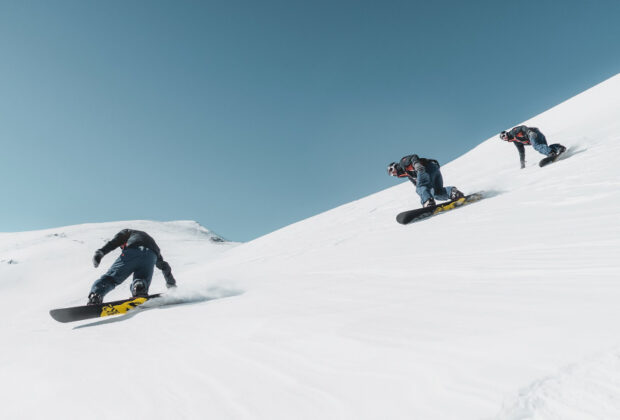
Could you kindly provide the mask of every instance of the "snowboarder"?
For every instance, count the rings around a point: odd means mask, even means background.
[[[420,197],[423,207],[436,206],[435,199],[440,200],[457,200],[465,195],[454,186],[444,187],[439,163],[433,159],[428,159],[422,158],[414,154],[403,157],[398,163],[393,162],[388,165],[388,174],[392,176],[402,178],[407,177],[416,187],[416,192]]]
[[[125,229],[117,233],[114,238],[101,248],[96,251],[93,258],[93,264],[95,268],[99,266],[101,260],[105,255],[118,247],[122,248],[122,253],[105,274],[94,282],[88,297],[88,304],[100,304],[106,294],[126,280],[129,275],[133,273],[133,280],[131,286],[132,296],[147,296],[155,266],[162,271],[168,288],[175,287],[176,282],[171,272],[170,264],[164,261],[159,248],[154,239],[145,232],[137,230]]]
[[[525,168],[525,145],[532,145],[535,150],[551,159],[554,159],[566,150],[566,147],[560,144],[547,145],[547,141],[544,135],[540,132],[538,128],[521,125],[500,133],[500,139],[509,142],[513,142],[518,150],[519,154],[521,169]]]

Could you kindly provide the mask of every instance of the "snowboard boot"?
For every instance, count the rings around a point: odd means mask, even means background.
[[[148,292],[145,283],[141,280],[136,280],[132,285],[131,291],[133,297],[146,296],[148,295]]]
[[[102,302],[102,296],[96,293],[92,292],[91,292],[88,297],[88,300],[87,305],[94,305],[101,304]]]
[[[423,205],[424,208],[428,207],[432,207],[436,205],[435,201],[433,197],[432,197],[428,199]]]
[[[553,160],[566,151],[566,147],[561,145],[557,145],[558,147],[551,151],[547,157]]]
[[[450,194],[450,200],[453,201],[457,200],[464,197],[465,195],[455,187],[453,187]]]

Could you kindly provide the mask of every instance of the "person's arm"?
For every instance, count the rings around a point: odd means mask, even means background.
[[[520,166],[522,170],[525,166],[525,148],[523,144],[518,142],[514,142],[514,144],[518,150],[520,162]]]
[[[164,260],[161,254],[158,254],[156,263],[156,267],[161,270],[164,276],[166,283],[167,288],[176,287],[176,281],[172,274],[170,265]]]
[[[412,155],[416,158],[412,160],[412,165],[416,175],[416,177],[418,177],[424,173],[426,172],[426,166],[430,161],[427,159],[421,159],[416,155]]]
[[[406,178],[415,185],[416,185],[416,174],[413,170],[413,172],[403,170],[399,165],[397,168],[397,175],[395,175],[399,178]]]
[[[419,160],[419,156],[415,154],[411,154],[402,158],[400,164],[412,182],[417,178],[417,172],[416,165],[420,164]]]
[[[108,253],[127,242],[131,234],[131,229],[125,229],[117,233],[114,238],[107,243],[101,248],[96,251],[93,260],[93,265],[97,268],[102,258]]]
[[[114,238],[107,243],[100,249],[104,254],[104,255],[108,253],[127,242],[131,234],[131,229],[124,229],[117,233]]]

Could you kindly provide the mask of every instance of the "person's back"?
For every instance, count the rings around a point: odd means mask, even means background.
[[[153,238],[144,231],[128,229],[124,229],[115,235],[115,237],[100,249],[106,254],[118,247],[124,248],[136,248],[140,246],[146,247],[153,251],[156,255],[160,256],[160,249]]]

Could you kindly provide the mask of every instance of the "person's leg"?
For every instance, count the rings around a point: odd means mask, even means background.
[[[157,257],[153,251],[145,248],[141,249],[139,248],[140,255],[137,257],[134,272],[133,279],[131,287],[132,295],[136,296],[141,295],[147,295],[150,286]]]
[[[132,272],[131,259],[126,257],[123,253],[112,265],[104,275],[94,282],[91,288],[91,293],[96,294],[102,298],[109,292],[124,281]]]
[[[558,155],[562,153],[566,150],[566,147],[558,143],[554,144],[548,146],[546,138],[541,132],[536,133],[532,132],[529,137],[533,147],[536,150],[540,153],[545,155],[551,157],[551,155]]]
[[[566,151],[566,147],[558,143],[548,146],[554,151],[552,152],[558,155]]]
[[[427,171],[423,168],[419,169],[421,170],[416,171],[417,176],[417,180],[416,191],[420,198],[422,204],[426,203],[430,199],[432,198],[431,187],[432,189],[432,180],[430,176]]]
[[[443,178],[441,173],[440,168],[437,164],[431,163],[427,166],[429,166],[429,172],[431,176],[433,186],[432,190],[435,199],[444,201],[449,199],[451,190],[454,187],[443,187]]]
[[[547,142],[545,137],[542,133],[538,132],[530,131],[528,136],[533,147],[536,151],[547,156],[552,153],[553,149],[547,145]]]

